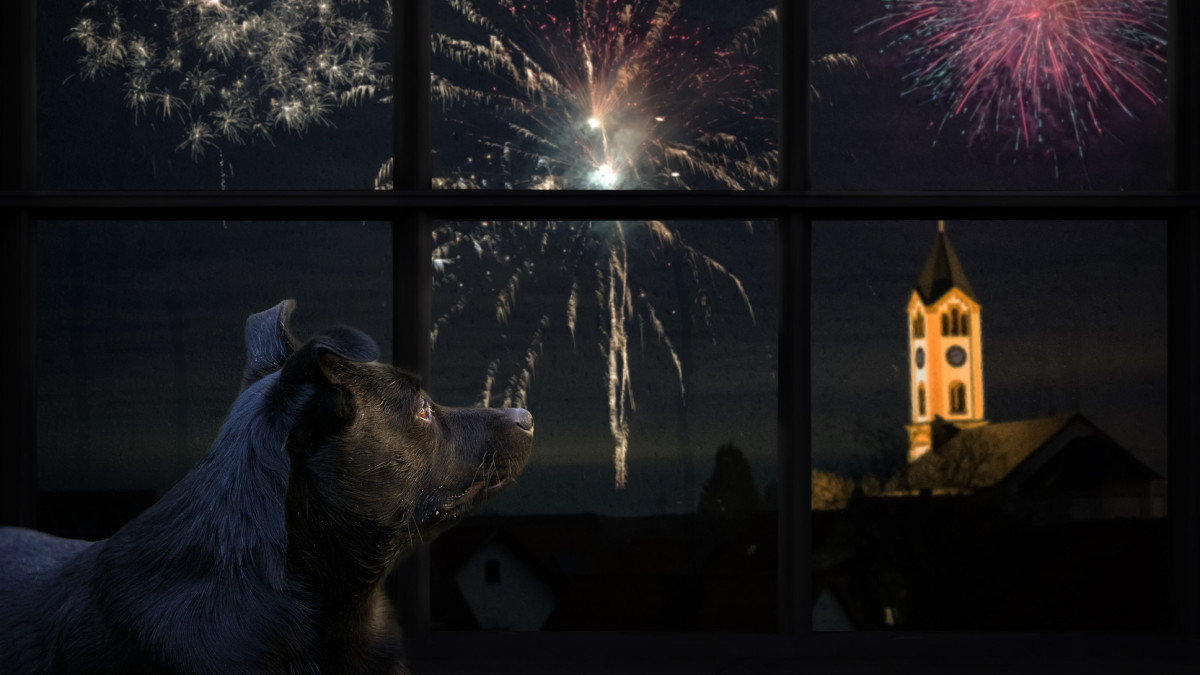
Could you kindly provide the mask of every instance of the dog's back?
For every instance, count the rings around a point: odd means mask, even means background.
[[[40,651],[36,646],[54,638],[47,634],[56,618],[64,614],[63,600],[74,594],[66,591],[77,582],[72,573],[72,562],[81,556],[89,557],[92,542],[64,539],[25,529],[0,527],[0,596],[6,600],[0,614],[0,672],[9,673],[36,672],[46,670],[50,665],[39,658]]]

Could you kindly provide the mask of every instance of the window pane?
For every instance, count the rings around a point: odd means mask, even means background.
[[[387,1],[340,2],[240,0],[97,0],[90,2],[39,3],[39,163],[41,187],[57,189],[229,189],[370,188],[391,154],[391,12]]]
[[[1164,222],[947,222],[942,232],[934,223],[874,222],[816,223],[812,243],[813,557],[815,626],[822,630],[1159,629],[1165,627],[1167,586],[1167,228]]]
[[[536,0],[518,3],[467,3],[433,0],[433,135],[435,187],[502,189],[771,189],[777,184],[777,20],[774,0],[716,3],[702,0],[610,2],[599,0]]]
[[[230,222],[43,222],[38,225],[39,270],[38,289],[38,456],[41,528],[67,537],[104,538],[175,484],[206,453],[240,387],[246,360],[244,329],[247,317],[290,297],[298,300],[292,328],[300,340],[336,322],[354,325],[378,340],[385,361],[391,350],[391,302],[390,223],[278,223]]]
[[[776,618],[776,310],[773,227],[769,223],[669,222],[443,222],[435,225],[435,316],[432,393],[439,402],[457,405],[525,406],[533,413],[537,429],[533,454],[517,486],[441,537],[432,547],[432,622],[437,629],[584,630],[774,629]],[[510,593],[523,598],[520,604],[503,603]]]
[[[1049,0],[896,0],[871,2],[811,3],[812,182],[815,189],[845,190],[920,189],[1041,190],[1159,190],[1167,188],[1168,107],[1167,92],[1167,0],[1056,2]]]

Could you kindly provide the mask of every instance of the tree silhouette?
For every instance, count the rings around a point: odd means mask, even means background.
[[[713,473],[701,493],[698,512],[706,515],[761,512],[765,508],[762,499],[755,482],[749,463],[741,449],[731,443],[719,447],[715,456]]]

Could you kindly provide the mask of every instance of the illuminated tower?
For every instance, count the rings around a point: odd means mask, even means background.
[[[906,426],[909,438],[908,460],[912,462],[931,449],[942,436],[940,427],[944,424],[963,429],[985,425],[982,365],[980,306],[944,230],[944,221],[939,221],[936,239],[907,304],[910,362],[911,423]]]

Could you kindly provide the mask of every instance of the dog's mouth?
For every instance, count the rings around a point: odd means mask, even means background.
[[[469,507],[493,496],[512,482],[507,476],[491,476],[489,478],[471,483],[465,490],[447,497],[442,504],[441,510],[446,513]]]

